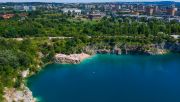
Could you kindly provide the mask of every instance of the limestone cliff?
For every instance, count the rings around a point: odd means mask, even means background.
[[[90,55],[83,53],[79,54],[72,54],[68,55],[62,54],[56,54],[54,58],[54,60],[56,63],[67,64],[77,64],[81,62],[83,60],[89,57],[90,57]]]

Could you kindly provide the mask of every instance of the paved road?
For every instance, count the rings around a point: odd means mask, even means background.
[[[48,38],[49,40],[56,39],[70,39],[74,37],[30,37],[30,39],[34,39],[43,38]],[[15,40],[20,41],[24,40],[26,38],[8,38],[6,39],[11,39]]]
[[[52,40],[52,39],[70,39],[74,37],[63,37],[63,36],[59,36],[59,37],[30,37],[30,39],[38,39],[38,38],[48,38],[49,40]],[[129,37],[133,38],[133,36],[95,36],[99,38],[101,38],[101,37],[103,38],[106,37],[106,38],[116,38],[116,37],[128,38]],[[24,40],[25,38],[8,38],[8,39],[13,39],[18,41],[21,41]],[[180,35],[171,35],[171,37],[173,37],[174,39],[179,39],[180,38]],[[88,36],[88,38],[92,38],[91,36]],[[142,38],[142,37],[138,37],[138,38]],[[137,38],[137,37],[136,38]]]

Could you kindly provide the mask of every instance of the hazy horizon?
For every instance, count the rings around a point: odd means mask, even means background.
[[[65,3],[79,3],[83,2],[81,3],[95,2],[148,2],[163,1],[169,1],[180,2],[180,0],[125,0],[127,1],[121,0],[0,0],[0,2],[50,2]]]

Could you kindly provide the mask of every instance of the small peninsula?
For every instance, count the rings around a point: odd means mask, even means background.
[[[79,54],[72,54],[68,55],[62,54],[56,54],[54,58],[55,58],[55,63],[66,64],[77,64],[84,60],[85,59],[90,57],[90,55],[83,53]]]

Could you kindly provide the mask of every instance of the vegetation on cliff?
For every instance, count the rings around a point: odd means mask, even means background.
[[[11,88],[11,87],[18,88],[19,88],[22,82],[22,76],[20,76],[21,71],[29,69],[32,72],[36,72],[37,70],[37,66],[39,62],[36,60],[38,59],[37,52],[37,46],[33,44],[31,40],[24,40],[21,42],[13,40],[1,39],[0,40],[0,100],[2,100],[2,96],[4,87]]]
[[[0,39],[0,97],[2,100],[2,96],[4,87],[10,87],[19,88],[22,82],[23,78],[20,74],[23,71],[29,69],[31,74],[32,73],[36,72],[40,69],[38,68],[39,64],[40,66],[49,62],[53,62],[53,58],[56,53],[68,54],[79,53],[84,52],[92,54],[95,51],[99,49],[112,49],[115,47],[121,48],[121,50],[126,51],[124,50],[135,51],[140,52],[142,48],[143,49],[142,51],[148,50],[155,47],[150,46],[156,42],[160,44],[161,44],[165,41],[166,42],[173,42],[175,41],[167,36],[154,37],[154,36],[148,38],[142,35],[141,37],[135,37],[137,36],[131,37],[96,37],[90,38],[86,36],[72,37],[74,38],[64,39],[56,39],[40,38],[36,38],[32,39],[24,38],[24,40],[20,41],[15,40],[11,39]]]
[[[157,20],[147,21],[143,19],[137,22],[132,18],[127,18],[123,19],[117,18],[104,18],[100,20],[96,21],[84,20],[75,19],[69,16],[60,14],[54,14],[39,13],[35,14],[29,14],[29,16],[24,19],[20,18],[15,18],[7,20],[0,20],[0,37],[0,100],[2,100],[3,91],[4,87],[11,88],[19,88],[24,78],[19,74],[23,71],[29,69],[31,74],[39,70],[37,67],[53,61],[53,58],[56,53],[67,54],[81,53],[84,52],[92,54],[95,50],[102,49],[107,49],[111,50],[115,48],[119,48],[125,52],[132,51],[144,52],[158,47],[159,48],[164,49],[166,43],[170,44],[179,43],[179,39],[173,39],[169,34],[180,34],[180,24],[175,22],[164,22]],[[61,39],[56,38],[52,39],[49,39],[48,36],[68,36],[73,38]],[[23,41],[15,39],[14,38],[21,37]],[[178,45],[180,49],[180,44]]]

